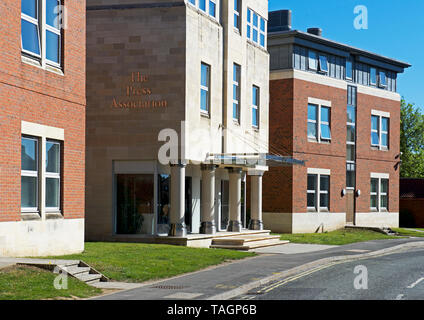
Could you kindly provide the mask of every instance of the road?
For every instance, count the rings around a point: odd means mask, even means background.
[[[275,281],[259,288],[254,289],[245,294],[234,298],[245,300],[424,300],[424,250],[413,250],[400,252],[368,259],[359,260],[331,265],[325,265],[299,275]],[[354,274],[355,268],[358,268]]]

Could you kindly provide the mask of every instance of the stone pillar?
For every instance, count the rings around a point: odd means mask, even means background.
[[[202,198],[201,209],[201,221],[200,234],[216,234],[215,217],[215,169],[216,169],[214,165],[201,165],[202,175],[202,193],[201,200]]]
[[[263,172],[258,172],[251,176],[251,219],[249,223],[249,230],[263,230],[262,211],[262,178]]]
[[[233,232],[239,232],[242,230],[241,215],[241,175],[242,171],[241,168],[230,168],[229,171],[229,219],[230,217],[229,225],[227,230]]]
[[[171,164],[171,174],[170,197],[170,227],[169,236],[185,237],[187,235],[187,231],[185,223],[185,164],[180,163],[178,164]]]

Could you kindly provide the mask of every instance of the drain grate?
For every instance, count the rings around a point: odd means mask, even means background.
[[[153,286],[149,288],[158,289],[175,290],[179,290],[181,289],[188,288],[187,286],[177,285],[155,285],[157,286]]]

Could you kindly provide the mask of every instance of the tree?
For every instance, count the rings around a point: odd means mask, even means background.
[[[402,159],[401,169],[400,173],[401,177],[412,178],[424,178],[424,116],[421,112],[420,109],[413,104],[407,103],[402,98],[401,105],[400,143],[400,150],[402,153],[401,159]]]

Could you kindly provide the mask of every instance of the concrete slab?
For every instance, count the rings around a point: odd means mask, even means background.
[[[91,285],[97,288],[104,289],[109,289],[126,290],[138,288],[143,286],[146,284],[136,283],[132,283],[120,282],[111,281],[107,282],[102,282],[92,283]]]
[[[5,268],[10,267],[15,265],[14,263],[6,262],[0,262],[0,270]]]
[[[305,244],[289,243],[287,244],[274,246],[270,247],[260,248],[249,250],[257,253],[268,254],[293,254],[306,253],[324,250],[330,249],[338,247],[334,245],[325,245],[309,244]]]

